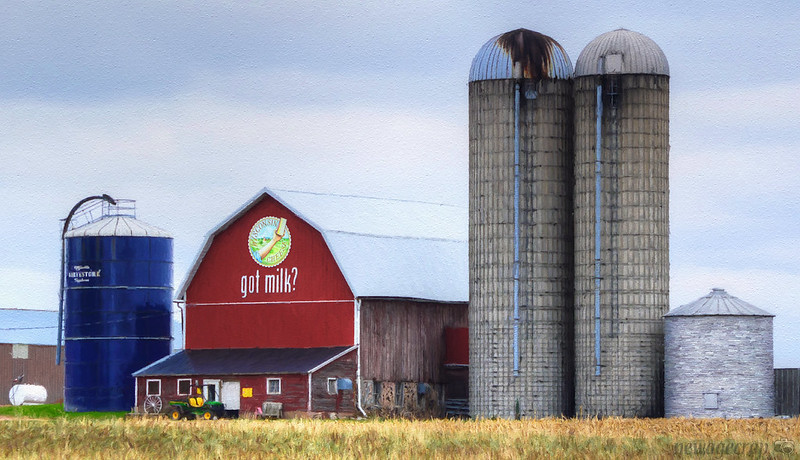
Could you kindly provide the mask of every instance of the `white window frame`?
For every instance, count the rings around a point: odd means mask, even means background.
[[[282,391],[282,385],[281,378],[267,378],[266,381],[266,394],[271,395],[280,395]],[[271,392],[270,389],[270,383],[272,382],[277,382],[278,386],[278,391],[276,392]]]
[[[177,379],[176,386],[176,394],[179,395],[190,395],[191,393],[191,379]],[[189,384],[188,391],[185,393],[181,393],[180,388],[181,382],[189,382]]]
[[[338,387],[337,378],[333,377],[331,378],[327,378],[327,384],[326,389],[328,394],[331,395],[336,395],[338,392]],[[331,383],[333,383],[333,393],[331,390]]]
[[[161,394],[161,379],[147,379],[146,382],[146,396],[160,396]],[[151,393],[150,390],[150,383],[155,381],[158,385],[158,392],[156,393]]]

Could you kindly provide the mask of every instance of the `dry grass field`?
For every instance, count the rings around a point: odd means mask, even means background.
[[[43,419],[7,417],[0,421],[0,458],[47,458],[51,459],[94,458],[132,459],[175,458],[539,458],[800,458],[800,421],[796,419],[731,420],[639,419],[550,419],[517,421],[495,420],[468,421],[454,420],[433,420],[373,419],[362,421],[304,419],[268,421],[242,419],[234,420],[172,422],[165,419],[125,419],[59,418]]]

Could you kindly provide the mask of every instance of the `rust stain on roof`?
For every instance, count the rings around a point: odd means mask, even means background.
[[[498,46],[508,53],[514,63],[520,63],[522,70],[521,78],[538,79],[547,77],[552,69],[553,61],[552,51],[553,47],[562,48],[555,40],[548,36],[526,29],[523,28],[503,33],[497,40]]]

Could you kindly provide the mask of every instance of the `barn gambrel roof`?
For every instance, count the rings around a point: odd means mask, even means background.
[[[467,209],[459,206],[404,200],[397,200],[347,195],[325,194],[283,190],[272,190],[265,188],[207,234],[203,245],[179,290],[176,297],[185,300],[186,291],[215,237],[267,196],[271,196],[321,233],[354,295],[359,298],[375,297],[404,298],[445,302],[468,302],[468,280]]]

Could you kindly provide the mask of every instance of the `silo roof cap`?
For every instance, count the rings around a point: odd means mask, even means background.
[[[572,64],[566,52],[560,44],[550,37],[527,29],[522,28],[495,36],[483,45],[472,61],[469,77],[469,81],[521,78],[537,80],[546,79],[568,79],[572,77],[573,69]]]
[[[166,231],[148,224],[129,216],[110,216],[86,225],[72,229],[65,234],[65,238],[82,237],[113,236],[147,237],[166,238],[172,238],[172,236]]]
[[[672,310],[665,315],[665,317],[678,316],[761,316],[774,317],[774,315],[727,293],[723,288],[713,288],[711,292],[705,296],[700,298],[695,301]]]
[[[619,29],[599,35],[587,45],[580,54],[575,65],[575,77],[591,75],[612,74],[648,74],[669,76],[669,66],[666,56],[659,46],[651,39],[643,34],[625,29]]]

